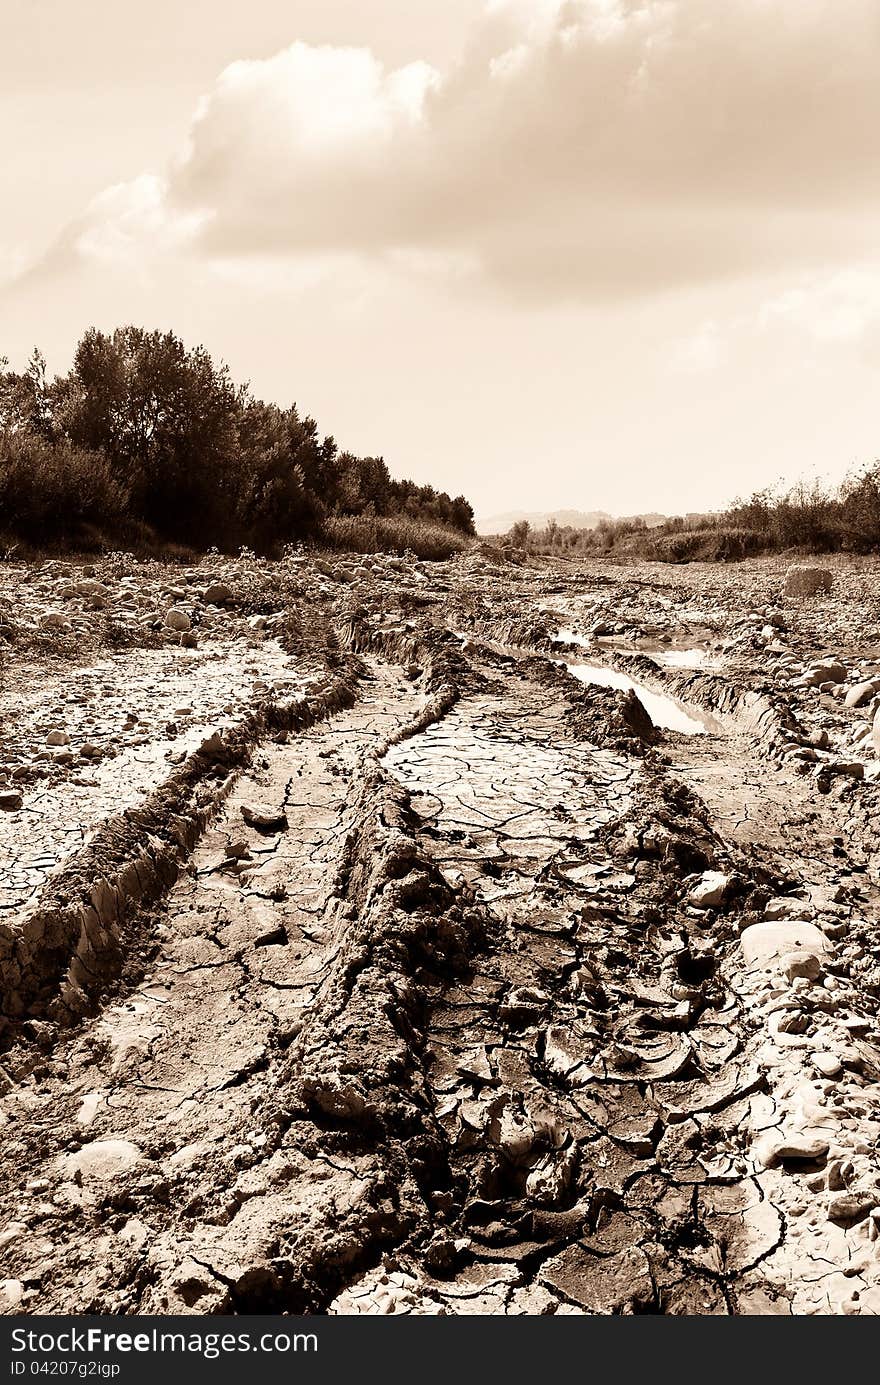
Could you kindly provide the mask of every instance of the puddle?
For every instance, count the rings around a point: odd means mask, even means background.
[[[696,669],[712,669],[718,666],[718,659],[704,646],[678,646],[647,639],[633,641],[617,637],[599,637],[594,641],[584,637],[569,629],[560,629],[555,637],[558,641],[577,645],[584,648],[604,648],[645,654],[662,666],[673,668]]]
[[[656,727],[675,731],[690,735],[722,733],[721,725],[712,716],[697,709],[690,707],[667,695],[653,691],[638,683],[622,672],[608,667],[588,664],[568,664],[569,672],[585,684],[635,692]]]

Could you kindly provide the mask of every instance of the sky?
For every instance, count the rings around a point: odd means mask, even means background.
[[[81,332],[133,322],[203,344],[262,397],[297,406],[352,452],[384,456],[393,473],[469,496],[479,514],[560,509],[679,513],[713,508],[765,485],[815,476],[833,480],[880,455],[880,11],[877,0],[374,0],[164,0],[133,6],[113,0],[1,0],[0,27],[0,353],[19,367],[38,344],[53,371],[66,371]]]

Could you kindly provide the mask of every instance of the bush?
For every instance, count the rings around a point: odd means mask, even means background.
[[[323,537],[332,547],[361,553],[386,552],[401,554],[412,552],[420,559],[433,560],[448,559],[468,547],[467,541],[460,533],[448,528],[405,517],[381,517],[332,515],[326,520],[323,529]]]
[[[126,487],[114,476],[108,463],[100,454],[76,447],[65,440],[51,443],[33,434],[0,434],[0,530],[30,543],[78,542],[88,529],[107,535],[127,522],[129,496]]]

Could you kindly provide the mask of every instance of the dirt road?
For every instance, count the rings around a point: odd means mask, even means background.
[[[729,578],[495,567],[478,558],[436,567],[340,563],[337,577],[299,572],[323,624],[320,647],[286,655],[267,635],[205,638],[213,678],[168,666],[169,697],[189,712],[149,741],[151,776],[133,780],[122,741],[97,783],[70,793],[65,763],[51,762],[52,846],[0,921],[6,1019],[1,1077],[0,1248],[6,1312],[877,1314],[880,1309],[880,1097],[875,790],[870,765],[856,776],[833,737],[851,734],[841,699],[801,681],[828,651],[814,607],[787,612],[784,654],[767,653],[778,574],[756,570],[734,595]],[[2,822],[24,842],[46,782],[8,775],[23,800]],[[653,725],[634,695],[592,682],[591,667],[616,668],[655,696]],[[49,721],[11,717],[21,747]],[[844,685],[868,670],[868,631]],[[662,726],[666,709],[686,711],[688,733]],[[119,813],[108,818],[107,789],[118,770]],[[77,822],[69,848],[58,848],[60,829]]]

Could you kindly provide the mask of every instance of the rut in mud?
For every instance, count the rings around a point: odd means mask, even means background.
[[[343,602],[335,628],[347,651],[296,713],[262,710],[234,755],[198,745],[183,766],[178,818],[192,822],[170,853],[157,852],[158,822],[133,847],[168,865],[167,885],[131,894],[114,884],[114,920],[93,900],[105,948],[32,949],[42,978],[18,990],[3,1057],[2,1249],[7,1310],[33,1312],[799,1313],[880,1311],[876,1158],[880,1072],[871,1039],[878,991],[874,926],[879,895],[865,813],[767,760],[794,725],[787,706],[718,677],[632,665],[712,727],[704,736],[657,730],[632,694],[580,684],[532,620],[475,614],[468,588],[451,586],[443,621],[417,601],[394,615]]]

